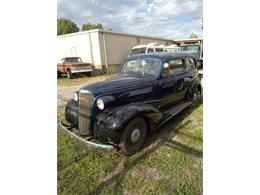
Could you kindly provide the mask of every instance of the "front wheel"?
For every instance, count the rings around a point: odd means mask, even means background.
[[[68,79],[72,79],[73,74],[72,73],[69,69],[67,72],[67,77]]]
[[[57,72],[57,78],[60,78],[61,76],[61,74],[58,70]]]
[[[142,147],[144,143],[147,131],[147,126],[145,121],[143,118],[137,117],[139,118],[135,118],[128,123],[124,132],[120,140],[120,146],[121,152],[125,154],[126,155],[131,155],[135,153],[142,148]]]

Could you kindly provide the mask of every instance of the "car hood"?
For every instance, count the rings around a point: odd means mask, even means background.
[[[80,89],[82,89],[87,90],[91,92],[96,96],[102,93],[106,93],[113,92],[117,91],[122,90],[126,91],[130,89],[140,88],[154,82],[156,79],[156,77],[155,76],[139,75],[128,75],[119,74],[119,75],[114,77],[108,78],[102,81],[85,86]]]

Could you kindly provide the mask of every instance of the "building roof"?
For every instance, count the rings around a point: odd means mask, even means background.
[[[173,39],[169,39],[155,36],[144,35],[132,34],[128,33],[120,32],[109,31],[101,29],[95,29],[91,30],[85,31],[73,33],[62,35],[57,36],[57,38],[61,38],[66,37],[79,35],[84,34],[99,32],[103,33],[114,34],[126,36],[130,36],[146,38],[159,40],[163,40],[172,42],[174,41]]]
[[[204,39],[202,38],[190,38],[186,39],[176,39],[173,41],[177,42],[188,41],[201,41]]]

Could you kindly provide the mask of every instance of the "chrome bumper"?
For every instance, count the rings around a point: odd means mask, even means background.
[[[73,128],[63,124],[61,120],[60,122],[60,125],[63,130],[63,132],[71,138],[88,147],[96,148],[100,148],[110,150],[112,150],[114,147],[115,146],[103,144],[99,144],[94,142],[89,141],[75,134],[68,129],[72,129]]]
[[[71,73],[79,73],[88,72],[92,72],[94,70],[90,69],[85,69],[81,70],[71,70]]]

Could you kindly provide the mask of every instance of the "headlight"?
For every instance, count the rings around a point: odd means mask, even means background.
[[[104,108],[104,103],[102,99],[98,99],[97,102],[97,107],[101,110],[105,109]]]
[[[74,100],[77,101],[78,101],[79,97],[78,98],[78,93],[74,92],[73,97]]]

